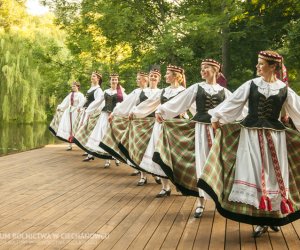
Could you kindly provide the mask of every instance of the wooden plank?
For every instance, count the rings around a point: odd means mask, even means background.
[[[268,232],[269,230],[269,235],[272,247],[272,249],[277,250],[283,250],[288,249],[288,247],[286,243],[281,230],[278,232],[276,232],[272,231],[269,227]]]
[[[78,235],[87,233],[92,235],[98,229],[100,225],[106,223],[101,223],[101,217],[107,220],[109,215],[108,211],[113,211],[117,212],[119,208],[118,206],[128,203],[128,197],[119,195],[121,194],[114,192],[106,192],[111,198],[107,201],[104,199],[95,202],[94,206],[84,207],[80,211],[77,207],[75,216],[70,216],[70,220],[64,221],[60,220],[50,224],[41,231],[44,232],[53,232],[62,235],[66,234],[70,232],[77,233]],[[65,249],[74,249],[74,247],[79,247],[89,240],[89,237],[81,239],[75,239],[77,238],[62,241],[60,245],[61,248],[65,247]],[[52,245],[47,242],[40,242],[32,249],[39,249],[43,246],[48,245]],[[131,187],[127,187],[125,190],[129,191],[127,196],[132,196]],[[122,183],[120,180],[120,186]],[[103,213],[99,213],[100,210]],[[94,224],[94,230],[92,227]],[[115,193],[115,195],[111,194]]]
[[[158,199],[162,201],[160,207],[155,211],[153,211],[153,215],[151,217],[141,230],[135,239],[130,245],[128,249],[144,249],[146,245],[147,245],[149,240],[155,232],[161,222],[176,198],[178,198],[173,195],[170,195],[172,196],[160,199]]]
[[[94,194],[92,192],[87,195],[82,198],[81,197],[73,202],[72,201],[68,204],[63,203],[49,210],[45,210],[45,212],[42,212],[38,214],[33,214],[33,216],[37,217],[36,221],[32,216],[31,218],[30,216],[28,220],[21,221],[23,222],[16,221],[16,225],[13,225],[10,230],[14,231],[15,232],[25,232],[21,229],[27,229],[32,227],[36,227],[37,224],[40,227],[44,225],[45,223],[48,224],[47,220],[49,217],[51,221],[58,219],[56,218],[64,217],[65,215],[70,213],[70,211],[76,211],[78,204],[82,205],[91,198]],[[75,214],[74,213],[69,217],[73,218]],[[69,202],[68,199],[67,202]]]
[[[136,196],[134,200],[138,199],[141,201],[136,203],[134,207],[124,218],[111,232],[109,236],[109,240],[102,241],[97,247],[96,249],[112,249],[122,237],[126,237],[125,234],[126,232],[130,231],[130,227],[136,228],[136,220],[141,216],[142,212],[146,210],[150,205],[154,198],[147,195],[148,192],[145,193],[141,193]],[[107,232],[107,228],[104,227],[102,232],[104,233]],[[120,246],[120,248],[117,247],[120,245],[116,245],[117,249],[124,249],[124,247]],[[129,237],[135,237],[135,235],[134,234]],[[152,186],[151,189],[153,188]],[[140,196],[139,198],[137,197]]]
[[[226,221],[227,220],[223,217],[216,211],[213,223],[210,242],[209,249],[214,249],[218,250],[222,248],[224,248],[225,240]]]
[[[186,198],[182,196],[177,196],[174,202],[171,206],[152,236],[145,247],[145,249],[159,249],[162,245],[163,244],[166,237],[169,232],[170,228],[173,224],[176,217],[184,202]]]
[[[125,232],[122,232],[121,228],[126,228],[125,230],[129,229],[126,224],[124,226],[123,220],[128,221],[126,219],[136,207],[142,202],[145,197],[145,193],[141,192],[137,192],[132,198],[130,202],[129,202],[124,206],[118,209],[114,215],[103,223],[102,222],[95,233],[102,235],[109,235],[109,239],[101,239],[97,242],[88,240],[85,244],[81,246],[81,249],[91,249],[100,248],[107,245],[111,247],[116,243]],[[153,187],[147,186],[142,189],[149,192]],[[142,190],[137,188],[136,188],[136,190]],[[131,218],[132,221],[132,215]]]
[[[199,249],[200,247],[204,249],[209,249],[209,247],[211,235],[212,228],[215,214],[215,206],[212,200],[207,200],[205,207],[205,209],[203,215],[200,219],[200,223],[199,226],[195,240],[193,247],[193,249]]]
[[[197,233],[200,223],[201,219],[194,218],[194,213],[197,206],[197,199],[194,200],[194,205],[192,210],[187,221],[187,223],[185,227],[184,226],[184,230],[179,242],[177,249],[182,250],[188,249],[192,249],[194,244]]]
[[[288,249],[300,249],[300,241],[298,236],[292,224],[287,224],[289,225],[282,226],[281,229],[282,232],[285,240],[285,242],[287,245]]]
[[[267,250],[272,249],[271,241],[270,240],[269,233],[267,232],[265,233],[261,236],[259,238],[255,238],[257,249],[260,250],[260,249]]]
[[[242,250],[252,250],[257,249],[255,240],[252,236],[253,230],[253,226],[248,224],[240,223],[240,242],[241,246],[240,246]]]
[[[295,231],[297,235],[299,240],[300,240],[300,220],[296,220],[298,221],[294,221],[292,224],[292,226],[293,226]]]
[[[225,249],[231,250],[235,250],[240,249],[240,230],[239,223],[228,219],[226,221],[226,234]]]
[[[176,249],[182,236],[184,230],[186,226],[190,216],[193,211],[194,204],[195,202],[195,198],[193,197],[186,197],[186,199],[183,205],[178,213],[172,226],[171,227],[169,232],[163,243],[162,248],[163,249]],[[194,219],[194,224],[198,224]]]
[[[139,215],[135,217],[134,223],[127,231],[118,242],[114,245],[113,249],[125,249],[129,248],[129,247],[143,229],[147,223],[151,218],[155,212],[159,207],[163,201],[163,199],[156,199],[148,195],[147,199],[152,199],[152,200],[149,206]]]

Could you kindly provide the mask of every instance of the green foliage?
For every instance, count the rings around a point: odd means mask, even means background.
[[[0,13],[0,78],[1,82],[0,99],[1,120],[17,120],[23,122],[31,122],[35,120],[43,120],[52,115],[54,108],[69,90],[69,81],[78,80],[82,83],[82,93],[89,88],[91,71],[100,70],[104,77],[103,89],[109,87],[109,73],[118,72],[123,85],[128,93],[136,87],[136,73],[140,70],[147,71],[154,65],[161,68],[163,76],[167,65],[171,63],[185,68],[188,85],[200,81],[199,66],[202,58],[213,58],[223,62],[223,70],[229,81],[229,87],[232,91],[247,80],[254,77],[258,51],[268,49],[278,50],[284,57],[289,73],[290,85],[299,92],[300,68],[300,2],[296,0],[180,0],[175,1],[167,0],[86,0],[80,1],[58,0],[43,0],[42,2],[50,6],[56,15],[55,23],[51,16],[36,18],[28,16],[24,10],[24,0],[1,0]]]
[[[64,33],[55,26],[52,21],[54,17],[48,16],[45,18],[32,17],[25,14],[24,10],[25,6],[18,1],[7,1],[3,2],[18,12],[23,13],[22,20],[14,21],[15,15],[7,16],[6,24],[0,32],[0,80],[1,84],[0,95],[0,122],[16,121],[20,123],[31,123],[35,121],[46,121],[48,113],[52,115],[54,106],[64,97],[69,88],[67,84],[61,85],[70,79],[70,73],[61,67],[61,62],[65,62],[70,59],[70,54],[64,43]],[[5,13],[10,13],[13,11],[8,8]],[[3,12],[0,12],[3,18]]]

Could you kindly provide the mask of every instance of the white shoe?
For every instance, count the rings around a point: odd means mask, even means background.
[[[116,166],[120,166],[120,161],[116,159],[115,162]]]
[[[194,214],[194,218],[200,218],[202,216],[204,209],[204,207],[202,206],[198,206],[196,209]]]
[[[110,161],[108,160],[106,160],[104,167],[105,168],[111,167],[110,166]]]
[[[268,226],[257,226],[252,234],[253,237],[256,238],[260,237],[262,235],[267,232],[268,228]]]

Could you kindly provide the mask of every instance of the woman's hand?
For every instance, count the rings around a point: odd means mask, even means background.
[[[129,120],[133,120],[134,116],[133,112],[132,114],[131,112],[128,117]]]
[[[282,115],[281,120],[282,122],[287,124],[288,122],[289,124],[289,116],[287,115],[283,116]]]
[[[111,123],[113,119],[113,114],[111,113],[108,118],[108,122]]]
[[[160,113],[155,113],[156,121],[160,123],[162,123],[164,120]]]
[[[220,128],[220,124],[218,120],[217,122],[212,122],[211,125],[212,123],[212,128],[215,130],[219,128]]]

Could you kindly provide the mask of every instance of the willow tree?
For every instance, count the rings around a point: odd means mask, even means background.
[[[66,93],[70,89],[67,83],[72,77],[72,73],[69,65],[72,60],[69,51],[64,44],[65,34],[53,21],[53,16],[49,15],[41,17],[34,17],[27,14],[24,5],[24,1],[10,0],[2,0],[0,7],[0,81],[1,85],[0,92],[0,121],[16,121],[22,123],[31,123],[37,121],[46,121],[48,115],[53,113],[53,109]]]

